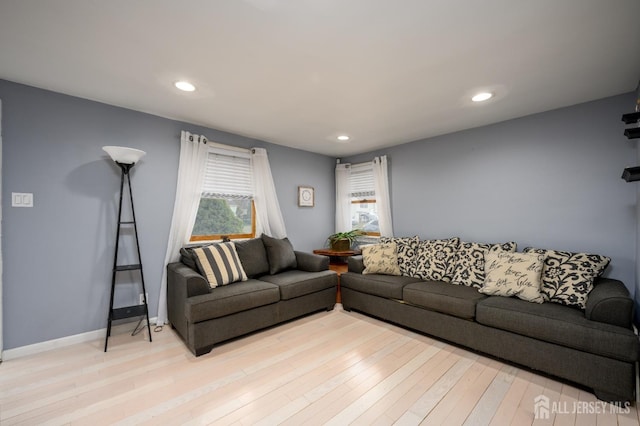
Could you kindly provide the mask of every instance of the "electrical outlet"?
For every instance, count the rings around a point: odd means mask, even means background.
[[[139,305],[143,305],[144,304],[144,300],[143,295],[141,292],[139,295]],[[146,292],[146,297],[148,303],[149,297],[148,292],[147,294]]]

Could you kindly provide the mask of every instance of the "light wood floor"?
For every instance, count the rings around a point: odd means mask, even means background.
[[[153,344],[143,335],[118,334],[111,338],[109,352],[103,354],[101,341],[79,344],[5,362],[0,365],[0,425],[88,424],[93,426],[104,424],[180,424],[346,425],[487,424],[638,425],[638,411],[634,404],[627,414],[611,413],[613,406],[599,403],[592,394],[567,385],[358,314],[338,310],[316,314],[217,347],[209,354],[195,359],[170,327],[153,334]],[[542,394],[550,399],[550,420],[542,421],[534,418],[534,398]]]

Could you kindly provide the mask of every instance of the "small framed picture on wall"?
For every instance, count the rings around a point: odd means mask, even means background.
[[[309,186],[298,186],[298,206],[303,207],[314,207],[314,188]]]

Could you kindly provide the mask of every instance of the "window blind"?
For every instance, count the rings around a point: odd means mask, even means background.
[[[375,196],[375,189],[373,175],[373,168],[372,163],[362,163],[362,164],[351,165],[350,182],[350,193],[351,197],[368,197]]]
[[[251,167],[249,154],[230,151],[226,152],[220,149],[211,149],[208,155],[203,187],[202,196],[206,198],[235,199],[253,199],[253,193]]]

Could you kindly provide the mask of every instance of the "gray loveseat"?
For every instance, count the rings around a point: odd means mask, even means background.
[[[634,303],[622,282],[613,279],[597,278],[583,310],[548,302],[537,304],[511,297],[489,296],[480,293],[476,288],[435,281],[427,281],[417,278],[376,274],[362,274],[364,267],[362,256],[349,258],[349,272],[341,274],[341,289],[342,303],[345,310],[354,310],[419,331],[432,336],[582,385],[593,390],[597,397],[606,401],[634,401],[635,391],[636,363],[639,351],[638,337],[634,334],[632,320]]]
[[[167,265],[167,288],[168,320],[194,355],[199,356],[210,352],[215,344],[233,338],[317,311],[334,309],[336,300],[337,274],[329,269],[329,258],[304,252],[294,251],[287,239],[280,240],[264,236],[235,243],[236,252],[248,279],[213,288],[201,273],[191,248],[181,250],[181,261]]]

